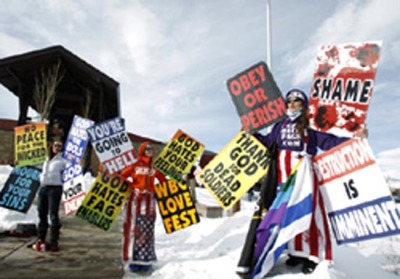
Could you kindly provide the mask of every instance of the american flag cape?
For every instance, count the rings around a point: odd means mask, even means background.
[[[310,157],[304,156],[296,165],[288,179],[277,195],[277,196],[263,220],[257,229],[257,245],[255,253],[258,260],[251,277],[256,279],[263,278],[271,269],[277,261],[286,247],[288,241],[294,238],[296,235],[305,231],[310,227],[312,212],[312,197],[313,177],[311,161]]]

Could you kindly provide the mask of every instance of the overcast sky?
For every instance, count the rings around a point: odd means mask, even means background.
[[[205,144],[206,149],[218,152],[236,135],[240,128],[240,121],[225,85],[226,80],[258,62],[267,60],[266,19],[266,0],[163,0],[123,1],[71,0],[67,1],[47,0],[3,0],[0,6],[0,57],[2,58],[56,45],[61,45],[119,82],[121,95],[121,112],[126,121],[128,131],[162,141],[169,141],[177,130],[181,129]],[[397,112],[400,105],[400,0],[272,0],[272,73],[283,94],[291,88],[299,87],[309,94],[317,51],[320,45],[383,40],[383,46],[367,121],[370,136],[369,141],[375,153],[400,147],[400,118]],[[18,118],[18,107],[16,99],[12,93],[0,85],[0,118]]]

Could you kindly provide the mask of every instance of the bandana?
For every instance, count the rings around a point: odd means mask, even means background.
[[[304,103],[305,99],[304,96],[301,92],[294,90],[290,92],[289,93],[287,96],[288,101],[290,99],[299,99],[303,101]]]
[[[291,111],[287,110],[287,114],[290,120],[293,121],[297,119],[301,114],[301,108],[299,109],[298,110],[294,112],[289,112]]]

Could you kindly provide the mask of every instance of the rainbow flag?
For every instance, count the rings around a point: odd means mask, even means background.
[[[257,262],[252,275],[254,279],[262,278],[268,273],[277,261],[285,248],[288,242],[298,234],[304,232],[310,227],[312,208],[312,199],[313,179],[311,159],[306,156],[299,161],[286,182],[278,193],[276,198],[257,229],[257,245],[255,250]]]

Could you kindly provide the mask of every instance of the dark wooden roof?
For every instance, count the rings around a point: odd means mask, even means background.
[[[132,142],[134,142],[141,143],[145,141],[149,141],[151,143],[160,145],[164,145],[166,144],[160,141],[156,140],[146,137],[145,137],[135,134],[128,132],[127,131],[128,136]]]
[[[92,95],[91,115],[88,117],[97,122],[115,117],[120,115],[119,100],[119,83],[110,77],[101,72],[62,46],[53,46],[44,49],[8,57],[0,60],[0,83],[15,95],[20,98],[21,92],[28,96],[28,105],[36,110],[32,97],[35,86],[35,78],[40,75],[41,71],[52,67],[60,61],[60,72],[64,76],[56,91],[56,98],[53,110],[50,115],[50,119],[58,119],[66,123],[68,129],[72,121],[74,115],[81,115],[84,104],[86,99],[85,95],[90,94]]]

